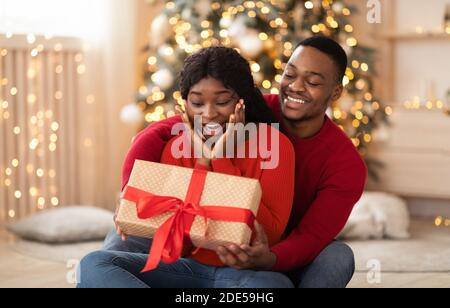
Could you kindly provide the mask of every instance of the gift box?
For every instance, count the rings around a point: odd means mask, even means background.
[[[249,244],[251,239],[253,224],[257,214],[262,195],[261,187],[258,180],[156,163],[136,160],[117,215],[116,222],[125,234],[135,236],[147,238],[154,238],[148,262],[144,271],[155,269],[161,260],[166,263],[176,262],[180,258],[184,239],[189,238],[195,247],[215,250],[219,245],[238,244]]]

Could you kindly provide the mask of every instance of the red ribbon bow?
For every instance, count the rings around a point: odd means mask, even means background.
[[[142,272],[146,272],[157,268],[161,261],[168,264],[175,263],[182,255],[184,235],[189,236],[191,227],[197,215],[205,218],[206,226],[209,219],[233,222],[241,222],[249,225],[253,229],[254,222],[255,218],[253,213],[247,209],[216,206],[200,206],[199,204],[206,180],[207,172],[203,170],[194,170],[192,176],[186,199],[184,201],[175,197],[158,196],[130,186],[127,186],[124,197],[125,199],[136,203],[138,216],[141,219],[147,219],[158,216],[164,213],[171,212],[175,213],[160,226],[154,236],[150,254],[145,267]]]

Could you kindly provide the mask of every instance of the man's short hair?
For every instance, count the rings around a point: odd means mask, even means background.
[[[336,65],[338,82],[342,82],[346,72],[348,61],[346,53],[339,43],[329,38],[322,36],[314,36],[304,40],[297,45],[296,49],[301,46],[310,47],[315,48],[328,55],[333,61]]]

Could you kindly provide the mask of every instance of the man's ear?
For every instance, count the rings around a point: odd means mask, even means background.
[[[344,88],[342,84],[340,84],[336,86],[335,87],[333,91],[332,100],[334,102],[338,100],[342,95]]]

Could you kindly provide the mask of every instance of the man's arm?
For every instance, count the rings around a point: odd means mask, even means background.
[[[122,170],[122,190],[128,182],[135,160],[141,160],[155,162],[160,162],[164,148],[168,141],[174,137],[171,133],[174,125],[178,123],[182,123],[181,116],[175,116],[170,118],[153,124],[138,134],[134,140],[124,162]]]
[[[335,161],[329,169],[324,174],[325,179],[317,194],[317,196],[310,208],[302,219],[298,227],[283,241],[271,248],[277,257],[277,261],[273,269],[274,271],[285,272],[308,265],[334,240],[344,227],[352,211],[354,206],[360,198],[363,192],[367,175],[366,167],[361,158],[355,156],[357,159],[347,162],[343,162]]]

